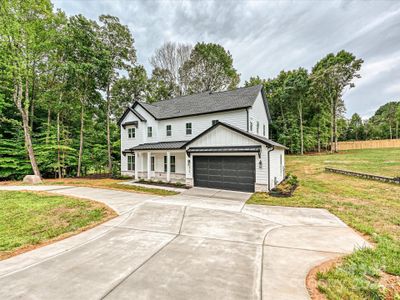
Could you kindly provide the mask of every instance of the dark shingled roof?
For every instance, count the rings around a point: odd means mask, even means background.
[[[228,91],[211,93],[207,92],[174,98],[169,100],[164,100],[150,104],[142,102],[135,102],[132,107],[132,108],[137,104],[141,105],[146,110],[157,119],[167,119],[186,116],[210,113],[215,112],[231,110],[250,107],[252,106],[256,98],[262,89],[262,85],[258,85],[256,86],[246,87]]]
[[[187,141],[172,141],[170,142],[166,142],[148,143],[140,144],[134,147],[125,150],[122,152],[131,152],[137,150],[168,150],[179,149],[187,143]]]

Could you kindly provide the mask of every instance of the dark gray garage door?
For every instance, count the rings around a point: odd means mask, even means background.
[[[194,186],[232,190],[251,192],[254,192],[255,178],[255,156],[194,156]]]

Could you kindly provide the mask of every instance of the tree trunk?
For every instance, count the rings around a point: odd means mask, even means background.
[[[335,116],[334,107],[334,101],[332,96],[331,101],[331,124],[330,129],[331,133],[330,142],[331,142],[330,151],[332,154],[334,151],[334,114]]]
[[[61,177],[65,177],[67,173],[66,165],[65,160],[65,149],[64,146],[61,150],[61,167],[62,165],[61,172]],[[63,145],[65,145],[64,143],[66,139],[65,131],[63,126],[61,129],[61,134],[63,142]],[[60,124],[63,124],[63,119],[61,119],[60,122]]]
[[[302,103],[300,99],[298,107],[299,114],[300,128],[300,141],[301,145],[300,154],[303,155],[304,153],[304,143],[303,126],[303,120],[302,107]]]
[[[107,136],[107,140],[108,160],[108,168],[110,175],[112,172],[112,161],[111,148],[110,129],[110,118],[111,110],[110,91],[110,87],[108,84],[107,89],[107,107],[106,118]]]
[[[400,138],[399,137],[399,122],[400,121],[396,120],[396,139]]]
[[[60,152],[60,112],[58,112],[57,115],[57,166],[58,178],[62,179],[61,169]]]
[[[334,152],[337,152],[338,146],[337,126],[337,104],[338,102],[336,97],[334,104],[334,110],[333,121],[334,127]]]
[[[318,120],[317,133],[317,141],[318,153],[322,152],[321,151],[321,135],[320,120]]]
[[[41,176],[39,169],[37,165],[36,158],[34,152],[31,138],[31,134],[29,124],[29,92],[28,85],[26,80],[25,95],[25,106],[22,102],[23,94],[23,87],[20,78],[15,86],[13,97],[14,102],[16,105],[21,115],[23,128],[24,132],[25,147],[26,147],[34,175]]]
[[[46,144],[48,144],[50,135],[50,129],[51,115],[51,111],[49,107],[48,109],[47,124],[46,142]]]
[[[34,112],[35,93],[36,89],[36,61],[33,62],[32,71],[32,85],[31,96],[32,96],[30,101],[31,107],[30,105],[31,110],[30,115],[30,127],[32,132],[33,132],[33,128]]]
[[[392,139],[393,138],[392,133],[392,127],[390,123],[389,124],[389,129],[390,139]]]
[[[80,144],[79,151],[78,162],[77,177],[80,177],[81,175],[82,153],[83,155],[83,139],[84,121],[84,106],[82,101],[81,106],[81,110],[80,123]]]

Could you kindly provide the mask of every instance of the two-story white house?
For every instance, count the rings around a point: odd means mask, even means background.
[[[262,85],[228,91],[211,93],[207,92],[160,101],[152,104],[136,101],[124,113],[118,123],[121,130],[121,173],[138,179],[159,180],[169,182],[180,182],[192,186],[243,191],[268,191],[282,181],[285,175],[285,160],[284,153],[285,147],[269,139],[269,125],[271,121],[268,106]]]

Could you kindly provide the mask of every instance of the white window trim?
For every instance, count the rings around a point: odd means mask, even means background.
[[[127,170],[130,171],[135,171],[136,164],[135,159],[135,155],[132,155],[128,154],[127,157]],[[131,157],[131,162],[129,161],[130,159]]]
[[[127,130],[129,140],[130,139],[134,139],[136,136],[136,131],[134,127],[129,128]]]
[[[170,158],[170,173],[176,173],[176,157],[173,155],[171,155]],[[164,169],[164,173],[166,173],[168,168],[167,167],[167,156],[164,156],[164,165],[163,163]],[[172,169],[172,166],[174,166],[174,169]]]
[[[167,137],[172,136],[172,125],[168,124],[170,125],[166,125],[166,135]],[[169,129],[168,131],[168,127],[170,127],[170,131]],[[168,134],[168,132],[169,130],[170,134]]]
[[[185,124],[185,131],[186,135],[192,135],[193,131],[193,127],[191,122],[189,122]],[[188,133],[188,125],[190,125],[190,133]]]

